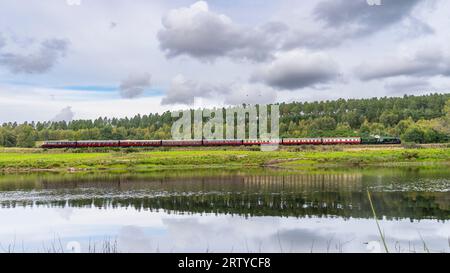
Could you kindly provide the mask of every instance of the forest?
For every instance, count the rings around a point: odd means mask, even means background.
[[[362,99],[343,99],[328,101],[280,103],[280,137],[295,137],[362,136],[379,135],[398,136],[406,143],[443,143],[450,142],[450,94],[431,94],[419,96],[406,95],[402,97],[389,97]],[[153,113],[131,117],[119,118],[100,117],[94,120],[84,120],[36,122],[32,121],[19,124],[15,122],[4,122],[0,128],[0,146],[7,147],[34,147],[37,141],[52,140],[94,140],[105,139],[109,140],[132,139],[171,139],[171,126],[174,120],[169,111],[161,114]]]

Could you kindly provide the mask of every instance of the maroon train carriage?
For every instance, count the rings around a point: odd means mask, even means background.
[[[156,147],[161,146],[161,140],[121,140],[120,143],[120,147]]]
[[[237,140],[229,139],[231,140],[224,139],[206,140],[207,139],[203,140],[203,146],[239,146],[243,144],[243,140]]]
[[[346,138],[342,138],[336,137],[338,138],[322,138],[322,144],[327,145],[346,144],[360,144],[361,142],[361,138],[357,137]]]
[[[268,140],[261,139],[229,140],[224,139],[210,140],[123,140],[119,141],[113,140],[93,140],[71,141],[45,141],[42,146],[42,148],[60,148],[105,147],[157,147],[161,146],[176,147],[205,146],[238,146],[243,145],[248,146],[269,144],[296,145],[319,145],[356,144],[363,144],[361,137],[328,137],[326,138],[288,138]]]
[[[111,140],[88,140],[84,141],[77,141],[77,147],[119,147],[119,141]]]
[[[322,138],[283,138],[282,140],[282,144],[285,145],[318,145],[322,144]]]
[[[164,146],[179,147],[198,146],[202,146],[202,140],[162,140],[162,141],[161,145]]]
[[[44,148],[76,148],[77,146],[77,142],[75,141],[45,141],[41,147]]]

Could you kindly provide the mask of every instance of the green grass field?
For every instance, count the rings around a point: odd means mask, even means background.
[[[136,151],[129,154],[125,151],[95,152],[85,152],[78,150],[71,151],[57,150],[46,151],[38,149],[0,149],[0,171],[6,171],[59,170],[119,170],[164,169],[218,168],[227,167],[240,167],[277,166],[293,168],[300,167],[314,167],[335,165],[349,166],[362,165],[388,165],[405,164],[436,163],[450,164],[450,148],[435,148],[413,149],[396,148],[396,149],[381,148],[377,149],[321,150],[291,151],[276,151],[272,152],[228,150],[183,150],[161,151]]]

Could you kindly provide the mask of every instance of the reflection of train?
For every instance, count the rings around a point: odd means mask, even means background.
[[[257,139],[253,140],[249,139],[225,140],[144,140],[94,140],[72,141],[45,141],[41,147],[44,148],[71,148],[94,147],[177,147],[200,146],[248,146],[269,144],[292,145],[321,145],[354,144],[400,144],[401,142],[399,138],[393,137],[380,137],[335,137],[313,138],[285,138],[274,140],[263,140]]]

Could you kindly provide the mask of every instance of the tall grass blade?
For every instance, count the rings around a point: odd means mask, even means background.
[[[380,234],[382,240],[386,253],[390,253],[389,252],[385,239],[385,237],[382,231],[378,221],[377,217],[372,201],[370,193],[368,189],[367,188],[367,193],[369,202],[370,204],[374,219],[377,225],[378,230]]]

